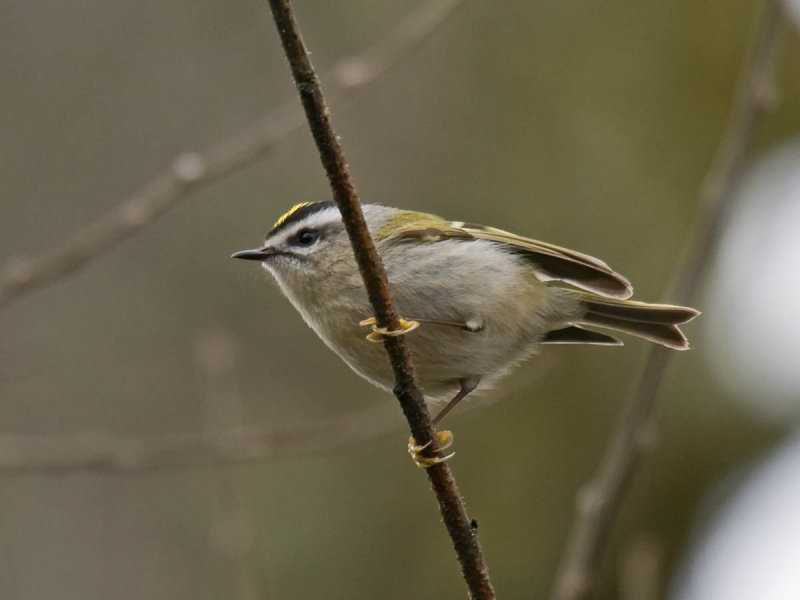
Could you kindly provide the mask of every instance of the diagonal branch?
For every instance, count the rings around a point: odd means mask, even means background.
[[[340,210],[372,306],[379,326],[397,330],[400,326],[383,267],[367,228],[353,184],[348,172],[342,150],[332,127],[329,111],[288,0],[269,0],[275,22],[315,141],[332,189],[335,201]],[[472,598],[489,599],[495,596],[479,546],[476,532],[472,528],[459,494],[454,477],[446,463],[439,463],[426,470],[437,499],[442,516],[458,556],[464,578]],[[433,427],[418,384],[408,350],[402,337],[386,337],[384,344],[392,365],[396,381],[394,390],[409,424],[412,434],[419,444],[427,444],[434,439]]]
[[[283,140],[303,126],[305,120],[295,101],[286,103],[243,131],[203,152],[182,154],[160,175],[99,219],[76,232],[61,244],[35,255],[12,257],[0,269],[0,308],[27,292],[67,276],[150,224],[194,190],[231,173],[268,154]],[[353,92],[369,84],[423,43],[464,0],[436,0],[423,2],[376,44],[359,55],[345,58],[335,63],[327,75],[334,93],[343,94]]]
[[[624,414],[593,478],[582,492],[553,594],[554,600],[584,600],[590,598],[596,583],[602,558],[606,552],[611,532],[630,482],[651,436],[652,415],[665,370],[672,355],[663,347],[653,347],[632,393],[627,410]],[[771,0],[757,28],[754,43],[743,64],[730,116],[709,172],[699,193],[700,213],[683,262],[678,269],[672,299],[679,304],[688,304],[696,289],[721,232],[724,214],[738,181],[738,175],[762,117],[769,107],[772,96],[771,80],[783,10],[781,0]]]

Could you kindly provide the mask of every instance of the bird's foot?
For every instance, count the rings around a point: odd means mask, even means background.
[[[445,456],[435,456],[431,457],[423,456],[422,452],[432,444],[434,440],[430,440],[426,444],[418,445],[412,435],[409,439],[408,451],[412,459],[417,466],[421,468],[428,468],[441,463],[451,458],[455,453],[451,453]],[[454,438],[453,434],[450,430],[435,431],[435,439],[437,444],[434,448],[434,451],[439,452],[448,448],[453,444]]]
[[[385,337],[395,337],[407,334],[419,327],[420,323],[416,321],[399,318],[400,329],[394,330],[389,330],[385,327],[378,327],[375,316],[364,320],[359,323],[360,326],[371,326],[372,332],[365,337],[369,342],[382,342]]]

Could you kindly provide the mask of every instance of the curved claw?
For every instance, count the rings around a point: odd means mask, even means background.
[[[370,317],[359,322],[359,326],[371,326],[372,332],[365,337],[369,342],[382,342],[385,337],[395,337],[407,334],[419,327],[420,323],[416,321],[399,318],[401,329],[395,330],[389,330],[384,327],[377,327],[377,322],[375,317]]]
[[[430,457],[423,456],[421,453],[432,444],[433,440],[429,440],[426,444],[417,445],[413,436],[409,438],[408,449],[409,454],[416,465],[421,468],[429,468],[450,459],[456,453],[454,452],[442,457],[438,456]],[[454,439],[453,433],[448,430],[435,432],[437,444],[434,450],[438,452],[450,447],[453,443]]]

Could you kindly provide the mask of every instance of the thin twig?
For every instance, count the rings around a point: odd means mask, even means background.
[[[0,476],[53,472],[145,472],[167,469],[214,466],[261,461],[280,456],[327,454],[335,450],[371,441],[400,430],[401,424],[396,417],[396,410],[388,403],[340,416],[295,426],[256,427],[239,427],[233,430],[198,433],[174,433],[137,437],[108,433],[38,434],[0,433]],[[459,407],[461,415],[483,408],[502,399],[498,394],[480,401],[474,400]]]
[[[389,290],[385,272],[370,235],[339,143],[332,127],[329,111],[288,0],[269,0],[275,22],[323,165],[328,176],[336,203],[340,210],[372,306],[379,326],[397,330],[400,324]],[[476,532],[472,527],[458,492],[455,480],[447,464],[442,462],[426,470],[437,499],[441,513],[461,565],[462,573],[472,598],[488,599],[495,597],[486,566],[481,553]],[[384,344],[393,368],[396,384],[394,389],[415,439],[420,444],[426,444],[434,440],[434,432],[406,345],[402,337],[386,337]]]
[[[303,126],[305,120],[295,100],[283,105],[241,132],[203,152],[186,152],[177,157],[165,171],[103,216],[78,231],[62,243],[36,255],[10,257],[0,269],[0,309],[24,293],[55,281],[75,271],[150,224],[194,190],[232,173],[259,158],[266,156],[283,140]],[[390,32],[361,54],[337,61],[326,75],[333,92],[339,94],[352,92],[370,83],[422,44],[454,10],[464,0],[437,0],[428,2],[423,1]]]
[[[340,417],[295,427],[249,427],[226,431],[195,433],[175,433],[137,437],[100,433],[68,434],[0,434],[0,475],[23,473],[85,471],[134,472],[198,466],[213,466],[262,460],[284,454],[329,452],[337,448],[353,445],[397,431],[399,427],[393,411],[387,406],[381,406]]]
[[[630,397],[628,408],[623,415],[595,474],[580,495],[576,513],[552,597],[557,600],[583,600],[591,597],[597,580],[601,561],[606,552],[611,531],[634,472],[652,437],[652,415],[665,370],[672,353],[661,347],[653,347]],[[689,302],[697,287],[722,228],[724,212],[728,205],[755,131],[773,96],[771,80],[782,16],[781,0],[771,0],[762,19],[758,24],[754,42],[743,64],[730,116],[712,165],[699,194],[699,217],[687,252],[677,272],[672,300],[682,305]]]
[[[663,560],[663,549],[659,541],[653,534],[645,533],[638,533],[625,543],[622,553],[619,570],[619,600],[657,600],[661,597],[660,593],[661,583],[661,568]]]
[[[337,449],[370,441],[401,430],[395,410],[387,404],[313,423],[304,423],[298,426],[244,427],[235,430],[199,433],[175,433],[135,437],[106,433],[55,434],[26,434],[0,433],[0,476],[48,472],[79,472],[88,470],[102,472],[143,472],[156,470],[253,462],[286,455],[329,453]],[[485,408],[488,402],[469,402],[460,407],[460,415]],[[499,396],[488,401],[497,401]]]
[[[256,583],[247,560],[254,543],[254,520],[248,509],[246,483],[241,472],[232,463],[215,470],[216,503],[210,529],[210,544],[221,556],[228,570],[232,590],[229,596],[233,600],[254,600],[260,597],[256,589]],[[245,420],[244,408],[236,388],[234,375],[239,351],[238,341],[232,333],[224,328],[204,331],[195,344],[195,358],[204,373],[206,396],[205,420],[208,432],[237,431],[241,429]]]

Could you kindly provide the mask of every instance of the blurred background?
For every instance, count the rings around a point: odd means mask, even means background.
[[[463,598],[464,585],[426,480],[407,457],[405,424],[395,399],[363,382],[322,345],[255,265],[228,259],[232,251],[256,246],[277,217],[296,202],[328,198],[327,182],[308,133],[303,128],[266,157],[187,196],[161,219],[68,277],[24,296],[0,311],[0,410],[5,434],[96,434],[134,439],[262,426],[292,432],[310,423],[374,413],[375,435],[333,448],[316,442],[245,463],[123,470],[4,469],[0,473],[0,597],[21,599]],[[333,117],[362,200],[433,212],[454,219],[489,224],[599,256],[632,280],[638,300],[663,301],[697,212],[697,194],[724,126],[739,67],[761,4],[739,0],[591,3],[560,0],[506,3],[466,0],[423,44],[347,102],[332,101]],[[265,2],[87,0],[79,3],[4,1],[0,5],[0,224],[0,259],[36,252],[57,244],[131,195],[185,151],[201,150],[243,129],[296,94]],[[685,328],[695,350],[673,357],[660,395],[656,444],[635,479],[605,562],[599,597],[619,598],[638,556],[657,571],[656,597],[732,598],[694,589],[703,541],[742,483],[793,433],[800,410],[797,374],[800,247],[797,243],[800,151],[800,41],[787,30],[776,74],[777,104],[758,133],[727,236],[694,304],[705,314]],[[647,353],[646,343],[629,339],[623,348],[551,346],[489,394],[448,417],[458,453],[451,463],[480,536],[497,591],[503,599],[542,597],[550,590],[574,510],[575,495],[594,469]],[[315,64],[320,70],[376,44],[417,4],[401,1],[338,0],[295,4]],[[753,557],[726,572],[746,576]]]

